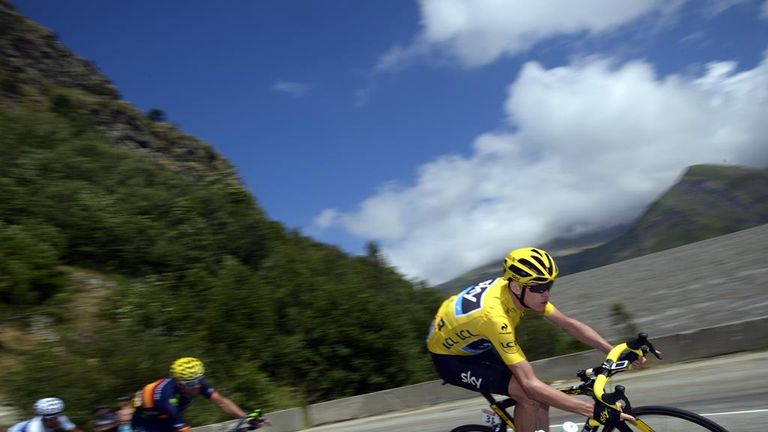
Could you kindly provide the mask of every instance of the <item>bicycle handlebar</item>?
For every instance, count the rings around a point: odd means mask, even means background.
[[[269,425],[269,421],[262,417],[262,411],[259,409],[252,411],[244,416],[239,418],[237,422],[234,427],[230,428],[228,432],[244,432],[253,430],[260,427],[264,424]]]
[[[649,352],[653,353],[657,358],[661,359],[661,355],[650,342],[646,333],[639,333],[637,338],[633,338],[623,343],[614,346],[607,355],[605,360],[601,366],[578,372],[579,377],[586,382],[588,378],[594,377],[594,383],[592,387],[594,397],[601,402],[616,409],[620,409],[617,402],[625,399],[623,386],[617,385],[614,392],[606,393],[605,388],[609,377],[616,373],[627,370],[634,361],[643,356]]]

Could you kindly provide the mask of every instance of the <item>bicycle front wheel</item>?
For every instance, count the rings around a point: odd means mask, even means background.
[[[451,430],[451,432],[491,432],[494,430],[490,427],[485,425],[467,424],[469,425],[463,425],[458,427]]]
[[[714,422],[697,414],[677,408],[661,406],[644,406],[633,409],[633,414],[638,420],[636,424],[632,424],[627,422],[615,427],[617,431],[625,432],[729,432]],[[614,428],[605,428],[604,432],[613,432]]]

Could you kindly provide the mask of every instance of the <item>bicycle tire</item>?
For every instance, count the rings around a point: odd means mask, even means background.
[[[449,432],[491,432],[494,430],[490,427],[485,425],[470,424],[459,426]]]
[[[626,422],[616,427],[616,430],[630,432],[664,432],[678,430],[721,432],[728,432],[727,430],[713,421],[692,412],[672,407],[660,406],[644,406],[633,409],[633,415],[639,420],[637,424],[633,425]],[[602,432],[613,432],[614,428],[605,427]],[[696,429],[691,429],[694,425],[699,427]]]

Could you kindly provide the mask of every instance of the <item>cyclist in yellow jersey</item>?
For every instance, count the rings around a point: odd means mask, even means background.
[[[517,402],[514,413],[517,432],[532,432],[536,429],[549,430],[548,406],[588,416],[593,414],[594,404],[565,395],[537,378],[515,337],[515,330],[525,312],[530,310],[542,315],[580,341],[607,354],[612,346],[591,327],[562,313],[549,302],[551,288],[558,274],[556,263],[549,253],[541,249],[529,247],[511,251],[505,258],[503,276],[474,285],[449,298],[442,303],[431,325],[427,345],[439,375],[448,383],[475,391],[512,396]],[[623,419],[633,419],[622,412]],[[646,360],[642,358],[636,366]]]

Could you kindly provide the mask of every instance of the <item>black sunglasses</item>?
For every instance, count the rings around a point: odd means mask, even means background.
[[[553,285],[553,282],[547,282],[549,283],[542,284],[530,285],[526,285],[529,291],[535,293],[539,294],[548,291],[550,291]]]

